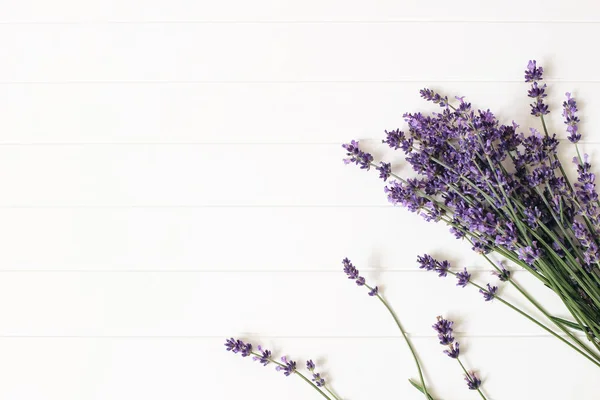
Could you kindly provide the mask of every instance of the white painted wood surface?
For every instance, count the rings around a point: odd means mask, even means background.
[[[547,70],[552,129],[565,138],[558,109],[565,91],[573,91],[580,103],[584,149],[599,166],[600,132],[600,59],[591,45],[600,34],[600,6],[593,0],[505,1],[494,5],[475,0],[441,1],[238,0],[0,1],[0,347],[0,399],[291,399],[317,398],[304,383],[224,352],[224,337],[238,336],[271,346],[277,354],[318,360],[343,399],[421,399],[406,379],[417,376],[411,358],[384,309],[343,276],[339,261],[348,255],[390,299],[414,340],[437,396],[446,400],[476,399],[477,395],[465,389],[459,368],[443,355],[430,327],[438,314],[454,317],[467,364],[481,372],[489,399],[593,399],[600,389],[597,370],[570,350],[498,303],[484,303],[477,292],[415,269],[415,255],[428,251],[477,271],[475,277],[483,282],[492,279],[487,265],[443,228],[387,204],[377,177],[343,165],[341,143],[357,137],[388,160],[395,156],[377,144],[385,129],[401,127],[403,111],[432,109],[418,98],[418,89],[427,86],[466,96],[478,106],[496,111],[506,122],[535,123],[528,115],[522,72],[528,59],[537,58]],[[560,315],[562,307],[523,272],[515,277]],[[574,150],[563,142],[565,161]],[[518,299],[509,289],[502,289],[507,298]]]

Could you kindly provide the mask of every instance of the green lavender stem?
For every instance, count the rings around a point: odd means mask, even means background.
[[[543,307],[515,282],[513,278],[509,278],[509,283],[536,308],[548,319],[556,325],[561,331],[567,335],[591,356],[598,361],[600,361],[600,359],[598,355],[584,343],[561,324],[557,322],[554,316],[550,315]],[[501,271],[499,267],[488,257],[484,253],[483,257],[499,272]]]
[[[328,393],[336,400],[340,400],[340,398],[335,394],[325,385],[323,386]]]
[[[377,297],[382,303],[386,308],[392,316],[402,334],[405,341],[411,353],[416,364],[420,380],[421,385],[423,389],[424,394],[427,399],[431,398],[426,386],[425,381],[419,359],[413,346],[405,331],[396,314],[391,307],[383,297],[378,293]],[[373,288],[365,284],[365,286],[371,290],[373,290]]]
[[[499,296],[494,294],[494,298],[496,299],[513,310],[517,312],[549,333],[569,346],[582,355],[597,366],[600,367],[600,363],[595,360],[587,354],[573,344],[533,317],[513,305]],[[487,292],[487,289],[469,280],[469,284],[476,287],[481,290]],[[456,273],[452,271],[446,271],[450,274],[456,276]]]

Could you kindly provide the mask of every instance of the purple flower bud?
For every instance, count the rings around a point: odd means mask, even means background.
[[[306,364],[307,369],[312,372],[315,368],[315,365],[313,361],[312,360],[308,360]]]
[[[456,273],[457,281],[457,282],[456,286],[460,286],[464,287],[469,283],[471,275],[472,274],[468,273],[466,268],[464,268],[464,270],[465,271]]]
[[[448,104],[448,99],[447,97],[443,97],[439,94],[430,89],[425,88],[421,90],[420,91],[421,97],[428,101],[430,101],[436,104],[439,104],[441,108],[442,107],[446,107]]]
[[[467,383],[468,388],[471,390],[478,390],[481,385],[481,381],[472,370],[467,375],[465,375],[465,380]]]
[[[536,65],[536,61],[534,60],[530,60],[525,71],[525,82],[534,82],[542,80],[543,72],[543,68],[541,67],[537,67]]]
[[[457,342],[453,343],[451,343],[448,350],[444,350],[444,353],[448,355],[450,358],[454,358],[455,359],[459,357],[459,343]]]
[[[321,377],[320,373],[314,373],[313,376],[312,380],[315,384],[318,387],[322,387],[324,386],[326,382],[325,382],[324,378]]]
[[[563,112],[562,114],[565,119],[564,122],[567,127],[567,131],[569,134],[568,139],[573,143],[577,143],[581,139],[581,135],[578,131],[578,125],[580,121],[576,114],[578,110],[575,99],[571,97],[571,93],[565,93],[567,100],[563,102]]]
[[[271,351],[264,349],[259,345],[258,347],[258,351],[261,352],[261,356],[254,356],[253,359],[254,361],[258,361],[264,366],[266,366],[270,361],[271,355]]]
[[[375,167],[380,173],[380,177],[383,181],[387,181],[391,174],[391,165],[392,164],[388,163],[381,162],[379,166]]]
[[[498,289],[498,287],[496,286],[491,286],[488,282],[487,286],[487,290],[481,289],[479,291],[483,296],[485,300],[485,301],[489,301],[493,300],[495,296]]]
[[[345,164],[353,163],[360,166],[361,169],[369,170],[373,161],[373,157],[371,154],[364,152],[359,149],[359,141],[352,140],[349,144],[343,144],[342,147],[347,151],[346,155],[349,157],[343,160]]]
[[[230,351],[237,354],[238,352],[242,357],[246,357],[252,354],[252,350],[253,346],[249,343],[245,343],[238,339],[231,338],[226,340],[225,345],[227,351]]]
[[[276,370],[279,371],[283,371],[285,376],[289,376],[296,371],[296,362],[291,360],[288,360],[284,355],[281,359],[284,365],[282,366],[277,365]]]
[[[428,271],[434,270],[436,265],[436,260],[434,259],[429,255],[427,254],[422,255],[424,256],[417,256],[417,263],[419,264],[419,268]]]

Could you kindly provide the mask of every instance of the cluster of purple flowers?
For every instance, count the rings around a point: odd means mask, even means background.
[[[570,185],[557,154],[559,141],[554,134],[549,133],[544,118],[549,112],[546,84],[542,84],[544,69],[531,60],[525,71],[525,81],[531,84],[527,93],[532,100],[531,114],[539,118],[544,132],[531,128],[527,134],[521,132],[518,123],[502,124],[490,110],[482,109],[476,110],[462,97],[456,97],[456,103],[430,89],[421,90],[421,97],[438,105],[442,109],[427,115],[419,112],[403,114],[408,130],[387,130],[383,142],[393,149],[403,151],[405,159],[418,177],[391,176],[386,172],[379,173],[386,182],[385,192],[390,202],[422,215],[426,220],[447,223],[455,237],[469,241],[474,251],[483,255],[494,251],[516,263],[535,275],[547,285],[553,281],[560,281],[553,287],[562,297],[584,292],[576,302],[580,315],[586,315],[600,334],[600,303],[587,301],[600,295],[600,203],[595,186],[595,179],[586,156],[574,159],[578,169],[577,183]],[[569,140],[575,143],[580,140],[576,100],[569,93],[563,105],[563,115]],[[388,171],[392,166],[374,163],[372,156],[358,149],[358,143],[354,141],[344,147],[349,152],[347,162],[354,162],[367,170],[370,165]],[[447,265],[433,263],[426,258],[420,261],[422,268],[436,271],[441,276],[446,276]],[[487,301],[495,295],[494,286],[482,291]],[[459,276],[461,286],[469,281],[466,271]]]
[[[315,363],[311,360],[308,360],[306,364],[307,369],[312,373],[312,380],[315,384],[317,387],[321,387],[325,386],[325,380],[321,375],[320,373],[315,372],[316,367]]]
[[[454,322],[443,318],[441,316],[437,316],[437,322],[431,327],[437,332],[439,340],[441,345],[448,346],[448,349],[444,350],[444,353],[450,357],[455,359],[458,358],[460,352],[459,349],[459,343],[455,341],[455,339],[453,336],[453,327]]]

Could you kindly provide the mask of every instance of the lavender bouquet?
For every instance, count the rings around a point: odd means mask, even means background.
[[[394,150],[402,150],[405,159],[417,173],[417,177],[403,177],[393,173],[391,163],[378,162],[355,141],[342,145],[348,154],[345,163],[358,165],[361,169],[377,171],[384,182],[388,200],[422,216],[428,221],[446,223],[455,238],[466,241],[492,266],[499,281],[513,286],[545,319],[536,318],[498,294],[498,287],[491,284],[474,282],[466,268],[455,271],[447,260],[439,261],[426,254],[416,257],[418,268],[437,273],[439,277],[455,276],[458,287],[474,287],[486,301],[497,300],[555,337],[600,368],[600,203],[587,155],[581,156],[577,144],[581,137],[575,99],[567,92],[563,106],[563,115],[569,140],[576,148],[577,182],[571,184],[557,155],[559,142],[554,134],[550,135],[544,117],[550,112],[545,100],[547,86],[541,83],[544,69],[531,60],[525,71],[525,82],[530,83],[531,114],[539,118],[542,133],[532,127],[526,136],[515,122],[503,126],[490,111],[476,110],[461,96],[452,104],[447,97],[428,89],[421,90],[421,97],[440,106],[443,110],[427,116],[420,113],[406,113],[404,118],[408,125],[407,133],[399,130],[386,131],[385,143]],[[268,350],[231,338],[225,344],[227,350],[267,365],[272,363],[287,376],[296,375],[310,385],[323,397],[330,400],[342,399],[328,385],[311,360],[306,363],[307,375],[299,371],[295,362],[283,356],[278,362]],[[489,253],[494,253],[527,271],[562,301],[572,318],[565,319],[551,314],[515,281],[503,262],[494,262]],[[419,379],[408,381],[429,400],[434,399],[424,378],[423,368],[416,351],[398,317],[377,287],[369,284],[347,257],[342,263],[347,278],[368,290],[368,295],[379,300],[392,316],[414,359]],[[453,322],[439,316],[433,327],[447,356],[455,360],[464,374],[466,387],[486,399],[478,373],[467,369],[460,358],[461,348],[453,335]]]
[[[446,223],[456,238],[467,241],[495,269],[502,280],[510,283],[559,330],[569,339],[554,335],[600,367],[600,332],[600,219],[599,200],[587,155],[581,156],[577,144],[581,137],[575,99],[567,92],[563,106],[563,115],[569,141],[576,146],[577,156],[572,160],[577,169],[577,182],[571,183],[557,154],[559,143],[555,134],[550,134],[544,118],[550,111],[545,101],[547,85],[541,83],[544,69],[530,60],[525,73],[525,82],[531,84],[527,93],[532,100],[530,113],[539,119],[541,132],[531,127],[528,134],[520,133],[518,124],[502,125],[490,110],[476,110],[461,96],[452,104],[447,97],[428,89],[421,90],[421,97],[440,106],[443,110],[427,116],[420,113],[405,113],[404,118],[408,125],[407,133],[399,130],[386,131],[385,143],[394,150],[401,150],[418,177],[414,178],[402,177],[392,173],[391,163],[375,162],[371,154],[361,150],[357,141],[343,145],[347,153],[346,163],[353,163],[366,170],[375,169],[386,183],[385,192],[390,202],[422,215],[426,220]],[[502,256],[530,273],[562,301],[573,318],[565,319],[551,315],[515,282],[507,271],[487,255],[493,252]],[[424,257],[419,260],[421,269],[441,271],[445,277],[445,267]],[[495,295],[497,288],[489,285],[480,291],[489,299]],[[573,331],[584,332],[588,340],[581,340]],[[529,317],[553,335],[552,329]]]

